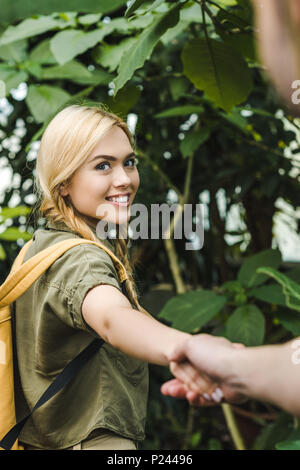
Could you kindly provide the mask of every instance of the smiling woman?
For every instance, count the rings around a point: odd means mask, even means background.
[[[17,419],[22,418],[27,408],[32,409],[36,401],[61,370],[96,337],[102,339],[105,343],[65,388],[31,416],[22,430],[19,439],[25,448],[52,449],[135,449],[137,442],[144,439],[148,388],[148,362],[165,366],[169,364],[167,357],[170,350],[190,335],[160,324],[139,303],[127,249],[128,238],[119,237],[122,228],[127,229],[131,206],[140,183],[135,157],[133,139],[125,123],[117,116],[98,107],[74,105],[66,108],[56,115],[49,124],[42,138],[37,159],[37,188],[41,215],[47,219],[46,227],[36,231],[25,257],[25,262],[45,248],[67,239],[78,238],[97,242],[98,246],[85,243],[70,248],[49,267],[16,302],[16,344],[21,387],[17,404]],[[119,231],[115,240],[100,239],[96,230],[97,223],[102,220],[115,223]],[[196,373],[204,393],[213,391],[216,385],[202,378]]]

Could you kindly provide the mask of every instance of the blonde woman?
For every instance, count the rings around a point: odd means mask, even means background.
[[[127,255],[127,238],[101,239],[97,236],[97,223],[103,219],[125,228],[129,217],[129,210],[139,186],[139,179],[132,137],[126,125],[119,117],[96,106],[73,105],[64,109],[55,116],[43,134],[37,159],[36,176],[40,214],[48,221],[45,228],[36,230],[25,261],[43,249],[63,240],[78,237],[103,243],[118,257],[126,269],[129,280],[126,285],[127,297],[122,291],[116,269],[110,256],[98,246],[84,243],[68,250],[16,301],[16,339],[20,386],[17,398],[17,414],[20,419],[30,409],[61,370],[95,338],[101,337],[105,342],[97,354],[91,358],[72,382],[34,413],[23,429],[19,439],[26,449],[136,449],[138,442],[144,439],[148,386],[148,362],[164,366],[169,366],[168,354],[179,343],[190,336],[161,324],[139,305],[131,267]],[[212,390],[213,385],[196,373],[198,385],[204,393]],[[104,207],[104,215],[98,215]]]

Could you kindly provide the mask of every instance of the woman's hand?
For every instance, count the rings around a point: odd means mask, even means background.
[[[203,392],[203,395],[199,394],[199,393],[189,389],[185,384],[178,379],[174,378],[164,383],[161,387],[161,393],[164,395],[171,396],[178,399],[185,399],[193,406],[197,406],[201,407],[203,406],[207,407],[211,406],[215,406],[221,402],[223,398],[223,393],[219,388],[215,388],[211,396],[207,392]]]
[[[191,405],[202,406],[210,406],[220,402],[223,398],[223,394],[217,383],[213,381],[207,376],[205,374],[201,373],[192,365],[188,361],[184,361],[179,364],[175,362],[170,362],[170,370],[177,378],[167,382],[161,387],[161,391],[163,394],[172,396],[178,398],[184,398],[188,400]]]

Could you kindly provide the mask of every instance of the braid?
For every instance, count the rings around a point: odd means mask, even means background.
[[[116,255],[120,260],[125,267],[128,278],[126,282],[126,286],[128,295],[132,303],[134,303],[140,311],[146,314],[151,316],[139,303],[138,298],[138,294],[136,286],[134,279],[133,272],[128,256],[127,242],[122,238],[117,238],[115,243],[116,251]],[[125,239],[128,240],[128,238]]]

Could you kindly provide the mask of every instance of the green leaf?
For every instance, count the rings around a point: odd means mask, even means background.
[[[194,154],[197,149],[206,142],[209,138],[211,133],[211,129],[205,127],[197,130],[193,130],[192,132],[189,132],[181,142],[180,145],[180,150],[184,158],[188,157]]]
[[[263,344],[265,332],[265,320],[263,315],[260,310],[254,305],[243,305],[234,310],[234,311],[227,322],[226,327],[226,336],[230,341],[235,342],[242,343],[247,346],[257,346]]]
[[[12,227],[8,227],[4,232],[0,233],[0,238],[1,240],[10,241],[15,241],[19,239],[22,239],[26,241],[30,240],[32,238],[32,234],[24,231],[25,232],[20,231],[18,228]]]
[[[245,134],[249,136],[249,132],[247,128],[248,124],[248,121],[242,116],[240,112],[237,108],[233,108],[230,114],[225,113],[221,111],[219,111],[220,116],[224,119],[231,124],[236,127]]]
[[[275,422],[270,423],[265,425],[262,430],[256,438],[252,447],[251,450],[274,450],[276,443],[288,439],[291,433],[292,417],[288,414],[284,412],[281,412]]]
[[[278,450],[300,450],[300,440],[291,441],[287,440],[276,444],[275,447]]]
[[[210,438],[208,442],[208,450],[223,450],[222,445],[219,439],[214,438]]]
[[[219,34],[222,38],[224,42],[228,44],[239,52],[243,56],[253,62],[257,62],[256,50],[254,41],[253,36],[251,33],[227,34],[219,31]]]
[[[27,50],[27,41],[23,40],[21,40],[10,44],[3,46],[0,47],[0,58],[5,61],[8,62],[8,61],[12,61],[16,63],[20,63],[25,60],[26,60],[27,53],[26,48]]]
[[[193,433],[190,439],[190,443],[192,447],[192,448],[196,448],[199,444],[202,438],[202,431],[195,431],[197,432]]]
[[[165,2],[165,0],[155,0],[154,2],[150,2],[150,6],[147,7],[145,4],[144,8],[143,6],[144,10],[142,14],[145,14],[150,11],[154,10],[159,7],[159,6]],[[143,0],[142,3],[148,3]],[[125,17],[128,17],[128,14],[127,16],[125,11]],[[138,3],[140,3],[140,0],[137,0]],[[138,7],[140,6],[139,4]],[[135,9],[137,9],[136,7]]]
[[[275,279],[282,287],[283,293],[286,299],[286,305],[293,310],[300,311],[300,286],[290,278],[285,275],[281,273],[275,269],[268,267],[262,267],[256,270],[258,274],[262,273]]]
[[[259,300],[269,303],[272,305],[275,305],[286,306],[285,296],[284,296],[280,287],[276,284],[269,284],[271,285],[266,285],[259,287],[253,289],[248,292],[248,296],[252,296]]]
[[[0,40],[0,46],[4,45],[20,40],[38,35],[57,28],[65,27],[67,26],[66,22],[65,22],[60,19],[55,19],[49,16],[41,16],[37,18],[30,18],[25,20],[16,26],[12,26],[8,27],[1,37]]]
[[[131,37],[121,41],[116,45],[111,45],[107,44],[101,45],[96,47],[92,54],[94,59],[96,63],[106,68],[111,72],[117,69],[123,54],[127,52],[136,41],[137,40],[135,37]]]
[[[43,122],[50,118],[60,107],[70,99],[71,95],[63,90],[57,87],[46,85],[38,86],[34,85],[30,85],[28,91],[26,98],[26,102],[29,108],[37,123]]]
[[[2,207],[0,210],[0,223],[7,219],[25,215],[29,214],[31,210],[31,208],[26,206],[17,206],[12,208],[6,207]]]
[[[84,15],[78,18],[78,22],[83,25],[88,25],[93,24],[99,21],[101,17],[101,13],[97,13],[99,14],[90,14]]]
[[[280,311],[276,313],[276,317],[279,321],[280,323],[286,330],[291,332],[295,337],[300,336],[300,318],[299,313],[292,310],[287,310],[285,311]]]
[[[27,73],[24,71],[18,71],[15,67],[1,63],[0,64],[0,80],[2,80],[5,84],[5,88],[6,96],[8,96],[10,91],[11,90],[18,87],[19,84],[26,81],[28,77]]]
[[[199,329],[217,315],[224,306],[227,300],[225,296],[218,295],[211,291],[207,290],[196,290],[183,294],[181,294],[170,299],[161,311],[158,316],[171,322],[173,327],[186,332],[191,332]]]
[[[172,77],[168,79],[168,80],[170,91],[172,95],[173,100],[176,101],[182,96],[186,93],[189,87],[189,81],[184,77]]]
[[[129,6],[125,12],[125,15],[123,15],[127,18],[142,5],[146,3],[149,3],[149,0],[134,0]]]
[[[285,275],[296,282],[300,283],[300,266],[297,267],[285,273]]]
[[[106,14],[115,11],[127,3],[127,0],[85,0],[83,3],[82,0],[38,0],[14,0],[13,2],[8,0],[0,0],[0,9],[1,13],[0,22],[2,24],[11,24],[21,19],[36,15],[48,15],[54,12],[67,12],[98,13]]]
[[[171,108],[154,115],[154,118],[165,118],[183,116],[188,116],[194,113],[197,114],[202,114],[204,111],[204,107],[200,105],[186,105],[182,106],[179,106]]]
[[[268,277],[265,275],[259,275],[258,277],[256,270],[262,266],[266,266],[274,268],[278,268],[281,263],[281,254],[279,250],[268,249],[251,256],[246,259],[243,263],[238,273],[237,279],[246,287],[254,287],[266,281]]]
[[[215,2],[221,6],[235,6],[237,4],[237,0],[217,0],[217,2]]]
[[[72,81],[76,83],[83,84],[98,84],[103,83],[107,84],[112,78],[112,76],[104,71],[100,70],[93,72],[89,71],[86,66],[78,61],[74,60],[62,65],[58,65],[42,69],[42,73],[41,78],[45,80],[50,80],[63,79]]]
[[[134,107],[137,102],[139,98],[141,93],[141,89],[134,85],[129,85],[127,84],[118,94],[117,100],[110,96],[105,102],[105,103],[112,112],[118,114],[116,115],[122,116],[126,119],[128,112]]]
[[[241,103],[246,100],[251,90],[253,85],[250,71],[243,57],[236,51],[225,43],[212,39],[196,39],[191,40],[185,44],[181,56],[185,74],[197,89],[204,91],[207,96],[220,107],[229,113],[234,106]]]
[[[40,43],[34,48],[32,49],[30,54],[29,59],[39,64],[48,65],[52,65],[57,63],[56,59],[55,58],[50,49],[50,39],[46,39]]]
[[[3,98],[5,98],[6,94],[6,86],[4,81],[0,79],[0,99]]]
[[[68,30],[57,33],[50,41],[50,48],[58,63],[62,65],[68,62],[75,57],[80,54],[93,47],[100,41],[101,41],[107,32],[108,31],[104,28],[103,28],[89,32],[85,32],[81,30]]]
[[[138,40],[129,50],[127,54],[123,55],[118,69],[118,75],[114,81],[115,86],[114,91],[114,96],[119,91],[132,76],[136,70],[143,66],[145,61],[150,58],[152,51],[162,35],[167,29],[176,25],[179,19],[179,11],[181,7],[181,3],[177,3],[166,12],[155,15],[156,17],[152,24],[139,35]]]
[[[0,260],[5,260],[6,258],[6,254],[2,244],[0,244]]]

